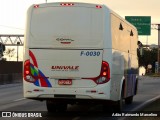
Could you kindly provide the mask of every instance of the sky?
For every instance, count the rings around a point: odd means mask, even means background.
[[[87,2],[91,3],[104,4],[108,6],[111,9],[124,18],[126,17],[124,16],[151,16],[151,23],[160,23],[160,0],[47,0],[47,3],[48,2],[62,2],[66,1],[77,2]],[[27,10],[30,5],[34,4],[45,3],[46,1],[46,0],[0,0],[0,34],[24,34],[25,25],[26,15]],[[156,30],[151,30],[151,35],[147,36],[139,36],[139,40],[144,44],[158,44],[158,31]]]

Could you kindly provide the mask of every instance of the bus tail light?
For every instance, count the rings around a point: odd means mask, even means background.
[[[39,5],[34,5],[34,8],[39,8]]]
[[[100,75],[94,78],[81,78],[84,79],[89,79],[93,80],[96,84],[103,84],[109,81],[110,79],[110,68],[108,62],[104,61],[102,61],[102,63]]]
[[[100,5],[96,5],[97,10],[98,9],[101,9],[103,7]]]
[[[102,84],[108,82],[110,79],[110,68],[108,62],[104,61],[102,61],[102,64],[101,71],[99,79],[96,80],[97,85],[98,84]]]
[[[35,82],[35,80],[31,75],[30,62],[31,61],[27,60],[24,62],[24,71],[23,72],[24,76],[24,80],[26,80],[28,82]]]
[[[71,3],[62,3],[59,5],[64,6],[73,6],[75,4]]]

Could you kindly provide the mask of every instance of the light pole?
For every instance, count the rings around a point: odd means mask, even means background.
[[[20,42],[17,42],[17,63],[18,61],[19,54],[18,51],[19,53],[18,47],[19,49]]]
[[[160,61],[160,54],[159,56],[160,52],[160,24],[156,24],[158,25],[158,74],[160,71],[159,72]]]
[[[159,67],[160,65],[160,24],[152,24],[152,29],[157,30],[158,30],[158,49],[157,62],[156,64],[157,68],[157,72],[160,73]],[[157,65],[157,63],[158,63],[158,64]]]

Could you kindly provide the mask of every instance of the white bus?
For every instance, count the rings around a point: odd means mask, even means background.
[[[137,93],[138,73],[137,46],[137,31],[135,27],[130,24],[107,7],[104,5],[100,5],[85,3],[65,3],[59,2],[57,3],[48,3],[36,5],[33,5],[28,9],[27,16],[24,51],[24,75],[23,79],[24,89],[24,97],[26,98],[38,100],[46,100],[46,104],[48,111],[66,110],[68,104],[85,103],[103,103],[105,109],[108,102],[112,102],[117,111],[122,110],[123,101],[124,99],[126,104],[132,103],[133,97]]]

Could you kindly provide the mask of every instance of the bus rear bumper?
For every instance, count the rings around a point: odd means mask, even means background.
[[[75,99],[81,100],[79,99],[84,100],[82,99],[86,100],[89,99],[89,100],[93,99],[98,100],[110,100],[110,82],[107,83],[98,85],[96,87],[90,88],[51,88],[35,87],[34,85],[34,89],[26,91],[24,91],[24,97],[27,98],[38,99],[42,100],[49,99],[73,99],[77,100]]]

